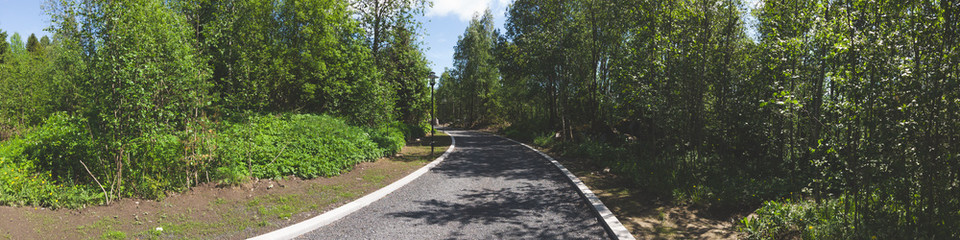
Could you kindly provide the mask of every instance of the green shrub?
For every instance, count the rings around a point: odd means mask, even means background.
[[[422,122],[417,125],[413,125],[407,124],[400,122],[394,122],[387,125],[391,128],[394,128],[400,131],[405,138],[405,139],[410,140],[427,136],[431,130],[431,126],[426,122]]]
[[[554,132],[549,127],[550,125],[546,119],[538,119],[530,119],[518,121],[502,129],[501,133],[505,136],[522,142],[534,142],[535,138],[542,137],[554,136],[550,133]],[[540,145],[546,147],[545,145]]]
[[[128,149],[132,163],[127,174],[134,176],[125,180],[125,184],[130,188],[127,192],[128,196],[138,196],[153,199],[164,198],[166,190],[182,190],[198,182],[197,180],[191,181],[189,168],[191,164],[187,163],[184,158],[183,143],[177,135],[162,133],[148,133],[134,139],[128,143]]]
[[[814,202],[806,201],[794,202],[789,200],[781,202],[769,201],[756,211],[756,215],[745,218],[741,221],[742,226],[740,230],[748,234],[748,239],[791,239],[795,238],[812,239],[848,239],[853,238],[853,227],[847,223],[852,223],[851,216],[844,214],[843,207],[844,198],[824,201],[818,204]],[[878,235],[859,237],[877,239]]]
[[[76,180],[93,182],[80,160],[94,159],[97,154],[97,148],[86,126],[86,121],[82,118],[71,116],[64,113],[56,113],[47,118],[42,124],[24,135],[22,157],[34,161],[39,170],[51,172],[54,178],[71,183]],[[98,165],[90,164],[87,167],[92,167],[91,171],[96,172]]]
[[[304,178],[312,178],[320,176],[333,176],[349,169],[357,163],[378,158],[386,152],[378,143],[372,140],[368,131],[362,128],[348,125],[344,120],[324,115],[315,115],[299,114],[283,116],[254,116],[241,123],[226,123],[216,142],[218,146],[216,153],[219,159],[216,174],[224,183],[235,183],[247,176],[262,178],[276,178],[292,175]],[[397,139],[396,131],[387,139]],[[384,141],[383,146],[391,146],[390,142]]]
[[[99,192],[85,185],[74,185],[58,183],[49,172],[44,172],[35,167],[32,161],[17,162],[5,157],[0,157],[0,205],[24,206],[25,205],[42,206],[56,208],[75,208],[97,202],[102,196]]]
[[[84,184],[85,179],[89,179],[89,174],[76,159],[90,158],[94,150],[89,134],[84,127],[85,120],[61,113],[57,113],[46,119],[44,123],[16,138],[0,142],[0,205],[25,205],[44,206],[58,208],[63,207],[74,208],[97,202],[102,197],[100,190]]]
[[[383,151],[382,155],[391,155],[399,152],[406,142],[405,139],[405,135],[403,129],[410,125],[401,124],[397,125],[386,126],[377,128],[370,128],[368,132],[372,141],[376,142],[379,148]]]
[[[553,136],[552,134],[547,133],[538,135],[534,138],[533,139],[533,143],[536,145],[549,148],[554,147],[558,144],[559,144]]]
[[[264,178],[276,178],[293,175],[304,178],[336,175],[351,168],[359,162],[372,160],[399,151],[405,143],[402,125],[389,125],[377,128],[367,128],[351,126],[341,119],[323,115],[252,116],[241,122],[223,124],[219,132],[198,126],[179,132],[160,131],[143,133],[123,142],[113,142],[114,146],[122,146],[124,159],[121,179],[116,179],[115,159],[106,159],[102,146],[112,143],[92,136],[83,118],[59,113],[51,116],[40,125],[15,138],[0,142],[0,205],[26,205],[60,207],[78,207],[100,201],[105,195],[126,197],[163,198],[167,190],[179,191],[206,181],[219,181],[223,183],[239,183],[251,177]],[[101,190],[97,181],[105,188]]]

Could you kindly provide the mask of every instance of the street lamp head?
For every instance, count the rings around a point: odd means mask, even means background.
[[[428,77],[430,80],[430,82],[429,82],[432,88],[436,83],[436,79],[438,78],[435,74],[435,72],[430,72]]]

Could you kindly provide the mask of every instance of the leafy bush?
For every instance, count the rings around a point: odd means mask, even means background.
[[[40,125],[18,137],[0,143],[0,205],[26,205],[73,208],[97,202],[102,197],[100,190],[84,184],[90,175],[77,160],[90,158],[95,153],[89,133],[84,127],[85,120],[62,113],[55,113]]]
[[[546,132],[548,131],[542,131],[543,127],[539,127],[534,123],[526,123],[529,121],[522,121],[522,122],[508,126],[502,130],[503,135],[505,136],[519,141],[528,142],[534,141],[536,137],[542,137],[545,135],[550,136]]]
[[[405,139],[405,133],[409,133],[416,130],[407,125],[400,123],[377,128],[371,128],[368,130],[371,140],[377,143],[379,148],[383,150],[383,155],[391,155],[399,152],[406,142]]]
[[[745,218],[741,222],[741,230],[749,234],[747,239],[789,239],[793,238],[814,239],[848,239],[852,234],[853,227],[848,224],[852,222],[851,216],[844,214],[843,205],[843,198],[824,201],[819,204],[808,201],[793,202],[788,200],[783,202],[769,201],[756,211],[756,215]],[[877,239],[877,235],[873,235],[865,238]]]
[[[177,135],[162,133],[149,133],[135,139],[129,143],[130,158],[135,160],[129,171],[130,176],[136,176],[125,180],[127,186],[131,188],[125,193],[129,196],[136,195],[142,197],[155,199],[164,197],[167,190],[182,190],[200,181],[194,180],[191,184],[191,179],[196,177],[189,174],[188,168],[191,164],[184,160],[183,143]]]
[[[304,178],[337,175],[359,162],[378,158],[386,152],[381,146],[394,146],[385,141],[382,145],[372,140],[369,133],[362,128],[348,125],[344,120],[324,115],[297,114],[282,116],[254,116],[241,123],[227,123],[218,138],[217,143],[219,147],[216,152],[219,159],[216,174],[224,183],[235,183],[243,180],[244,176],[251,176],[259,178],[276,178],[292,175]],[[393,133],[386,139],[397,139],[397,133]]]
[[[239,123],[224,123],[219,133],[201,126],[190,127],[185,131],[171,133],[162,131],[144,133],[121,144],[125,157],[123,169],[118,175],[116,167],[110,164],[115,159],[101,159],[103,146],[111,142],[94,138],[88,129],[86,119],[59,113],[51,116],[40,125],[18,137],[0,143],[0,204],[63,207],[77,207],[99,201],[104,195],[129,197],[134,196],[154,199],[163,198],[166,192],[183,190],[200,182],[219,180],[224,183],[239,183],[250,177],[275,178],[292,175],[305,178],[336,175],[350,168],[357,163],[397,152],[405,144],[402,125],[389,125],[378,128],[365,128],[348,125],[344,120],[324,115],[253,116]]]
[[[147,133],[124,143],[127,159],[119,179],[115,178],[117,172],[113,166],[104,163],[113,159],[102,159],[104,155],[100,147],[107,143],[99,139],[94,139],[88,130],[86,119],[61,113],[55,113],[40,125],[20,137],[5,141],[0,149],[0,155],[17,165],[10,165],[8,171],[23,173],[25,178],[31,175],[47,185],[29,187],[37,189],[46,189],[53,184],[71,186],[84,191],[91,190],[93,195],[84,193],[62,202],[58,199],[48,198],[31,199],[31,193],[21,192],[14,202],[6,201],[13,204],[78,206],[93,202],[104,191],[125,196],[135,196],[155,199],[162,198],[166,190],[180,190],[198,182],[196,172],[189,171],[193,165],[184,158],[184,145],[180,137],[167,133]],[[116,182],[118,187],[114,189],[99,189],[97,181],[107,188]],[[70,191],[62,191],[69,195]]]
[[[425,137],[431,131],[431,126],[426,122],[422,122],[418,125],[412,125],[406,124],[399,122],[395,122],[389,125],[392,127],[400,130],[404,136],[408,139],[413,139]]]
[[[42,206],[56,208],[66,207],[71,208],[76,208],[87,204],[96,203],[102,195],[98,191],[84,185],[74,185],[58,183],[49,172],[43,172],[36,168],[31,161],[17,162],[5,157],[0,157],[0,205],[21,206],[25,205]]]
[[[86,126],[86,121],[81,118],[70,116],[64,113],[56,113],[49,117],[41,125],[24,135],[22,157],[28,160],[33,161],[40,171],[50,171],[54,178],[73,183],[74,180],[81,179],[92,181],[80,160],[94,159],[97,154],[97,149]],[[96,169],[96,165],[87,165]]]
[[[558,144],[552,134],[546,133],[548,134],[544,134],[538,135],[533,139],[533,143],[540,146],[545,147],[553,147]]]

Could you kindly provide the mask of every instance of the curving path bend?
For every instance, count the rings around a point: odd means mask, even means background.
[[[456,138],[457,146],[443,162],[425,174],[383,198],[330,224],[300,236],[299,239],[531,239],[609,239],[594,210],[559,170],[537,153],[521,145],[499,137],[476,132],[447,130],[448,134]]]

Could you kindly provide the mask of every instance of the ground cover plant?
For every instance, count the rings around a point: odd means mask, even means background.
[[[217,173],[224,181],[233,181],[245,179],[250,176],[258,178],[277,178],[287,176],[306,178],[337,175],[359,162],[372,160],[395,153],[405,144],[404,137],[397,128],[384,127],[375,129],[351,126],[341,119],[323,115],[308,115],[299,114],[280,117],[272,116],[253,116],[244,122],[226,125],[217,138],[217,155],[219,159]]]

